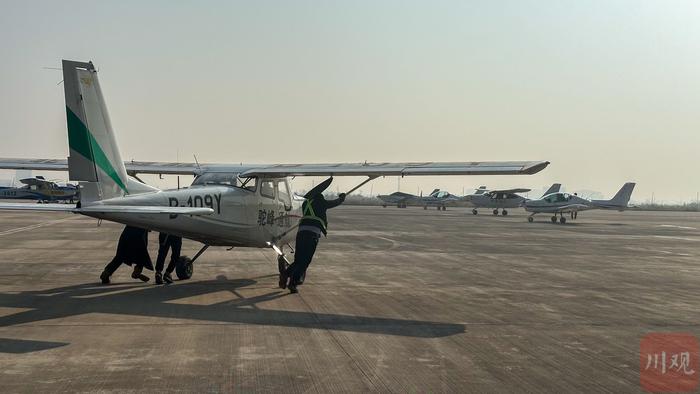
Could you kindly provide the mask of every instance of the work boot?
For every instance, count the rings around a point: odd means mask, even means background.
[[[109,274],[105,269],[100,276],[101,282],[103,284],[110,284],[110,276]]]
[[[142,274],[143,267],[139,266],[136,266],[133,271],[131,277],[134,279],[138,279],[144,282],[148,282],[149,278],[146,276]]]
[[[163,277],[161,272],[156,272],[155,275],[155,281],[157,285],[162,285],[163,283]]]
[[[173,280],[171,276],[171,273],[166,271],[163,276],[163,281],[167,284],[172,284],[173,282]]]

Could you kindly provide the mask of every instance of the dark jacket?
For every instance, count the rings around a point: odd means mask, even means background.
[[[130,265],[134,264],[141,265],[148,269],[153,270],[153,265],[147,248],[148,240],[148,232],[147,230],[130,226],[126,226],[119,239],[117,250],[117,257],[121,259],[125,264]]]
[[[326,200],[322,193],[329,186],[333,179],[332,177],[317,185],[304,196],[306,199],[302,206],[303,217],[298,226],[312,226],[317,227],[322,231],[324,235],[327,235],[327,229],[328,224],[326,210],[336,207],[343,203],[344,199],[344,195],[334,200]],[[314,216],[319,219],[310,218]],[[309,204],[311,205],[311,209],[309,209]]]

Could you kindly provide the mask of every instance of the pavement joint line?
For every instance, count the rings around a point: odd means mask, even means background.
[[[35,229],[55,224],[71,220],[78,218],[78,216],[74,217],[70,217],[40,223],[23,227],[7,230],[0,232],[0,236],[9,235],[21,232]]]

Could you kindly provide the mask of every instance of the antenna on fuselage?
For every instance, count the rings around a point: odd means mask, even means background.
[[[201,167],[199,163],[195,154],[193,154],[193,155],[197,169],[200,170],[201,170]]]

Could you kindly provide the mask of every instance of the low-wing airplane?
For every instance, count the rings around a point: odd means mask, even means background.
[[[464,197],[464,199],[474,205],[472,212],[475,215],[479,214],[477,208],[493,208],[493,215],[498,215],[500,207],[502,216],[509,214],[506,208],[517,208],[522,206],[528,199],[515,193],[523,193],[528,192],[532,189],[521,188],[498,190],[486,190],[485,187],[480,187],[475,193]],[[543,196],[552,193],[558,192],[561,184],[555,183],[547,190]]]
[[[77,186],[70,184],[66,184],[66,186],[60,186],[55,182],[47,180],[41,176],[37,176],[33,178],[24,178],[19,181],[26,186],[18,187],[0,187],[0,199],[16,199],[35,200],[41,202],[67,201],[72,203],[77,197],[78,190]]]
[[[626,209],[636,183],[629,182],[624,184],[611,200],[590,200],[580,197],[576,194],[562,193],[555,193],[549,194],[537,200],[529,200],[525,202],[525,210],[532,213],[528,216],[528,222],[534,222],[534,216],[538,213],[553,213],[551,220],[553,224],[557,222],[557,214],[560,214],[559,222],[563,224],[567,222],[563,214],[570,213],[573,220],[577,217],[577,212],[586,210],[597,209],[605,209],[623,211]]]
[[[210,246],[271,248],[277,253],[280,266],[286,261],[283,248],[294,239],[298,222],[302,216],[301,207],[302,200],[290,191],[289,176],[367,176],[366,180],[349,192],[380,176],[437,175],[492,175],[535,174],[550,164],[546,161],[498,162],[463,162],[296,164],[254,165],[220,164],[194,164],[139,162],[124,163],[118,148],[94,65],[90,63],[64,60],[62,64],[69,148],[68,160],[45,160],[0,159],[0,169],[69,170],[69,179],[79,181],[80,199],[75,207],[58,204],[37,205],[10,203],[0,204],[0,209],[58,211],[68,211],[88,216],[175,235],[204,243],[194,258],[182,257],[176,267],[176,274],[181,280],[191,277],[195,260]],[[136,179],[137,173],[197,175],[190,188],[176,190],[159,190]]]
[[[460,197],[453,195],[446,191],[442,191],[439,189],[435,189],[427,196],[418,196],[407,193],[397,192],[387,195],[378,195],[377,197],[383,202],[382,206],[385,207],[389,204],[395,204],[399,208],[406,208],[408,204],[421,205],[425,210],[430,206],[434,206],[439,210],[446,210],[446,205],[456,201],[460,201]]]

